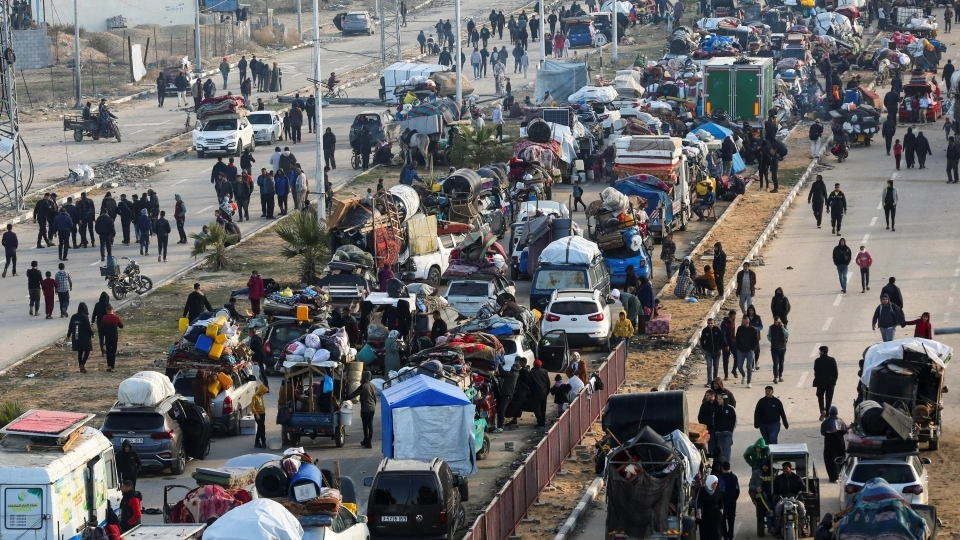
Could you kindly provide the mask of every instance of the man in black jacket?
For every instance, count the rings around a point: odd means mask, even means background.
[[[49,193],[45,193],[42,199],[38,200],[33,211],[33,221],[39,225],[37,241],[37,249],[40,249],[44,247],[43,243],[45,242],[47,247],[53,246],[48,233],[47,224],[48,224],[47,213],[47,200],[49,197]]]
[[[158,247],[157,251],[158,255],[157,262],[161,261],[166,262],[167,258],[168,244],[169,235],[171,234],[172,230],[168,220],[165,217],[165,211],[160,211],[155,226],[155,233],[157,237]]]
[[[820,411],[820,421],[824,420],[832,404],[834,389],[838,379],[838,366],[836,360],[832,357],[828,355],[828,346],[821,346],[819,349],[819,355],[814,363],[814,374],[813,387],[816,388],[816,394]]]
[[[111,192],[107,192],[101,202],[100,208],[100,212],[107,211],[112,221],[116,219],[118,207],[116,199],[113,198]]]
[[[243,55],[237,65],[239,72],[240,81],[243,81],[246,77],[246,73],[248,65],[248,61],[246,60],[245,55]]]
[[[748,388],[752,388],[752,373],[754,369],[755,359],[755,352],[759,347],[759,335],[757,329],[751,325],[749,317],[745,316],[741,319],[741,324],[736,331],[736,367],[741,373],[741,384],[746,383]]]
[[[765,396],[759,400],[755,408],[754,419],[754,427],[760,430],[762,436],[768,445],[777,443],[782,421],[782,427],[789,430],[789,425],[782,402],[773,395],[774,389],[772,386],[765,386]]]
[[[819,118],[817,118],[815,122],[809,129],[809,134],[811,153],[811,159],[815,159],[819,157],[820,153],[821,140],[823,132],[823,127]]]
[[[846,293],[847,283],[847,271],[852,258],[852,254],[851,249],[847,246],[844,238],[841,238],[837,246],[834,247],[832,255],[833,260],[838,272],[842,293]]]
[[[732,163],[733,155],[737,153],[736,145],[731,136],[727,136],[722,142],[721,148],[722,172],[722,176],[729,176],[732,172]]]
[[[721,242],[716,242],[714,246],[713,269],[718,292],[718,295],[722,295],[725,279],[725,275],[727,260],[727,254],[723,251]]]
[[[897,306],[902,310],[904,305],[903,298],[899,287],[895,285],[896,281],[896,278],[891,276],[888,281],[888,284],[881,289],[881,296],[886,295],[890,298],[890,302]]]
[[[222,197],[220,190],[219,177],[226,174],[227,170],[227,165],[222,161],[222,157],[217,157],[217,160],[212,169],[210,182],[214,185],[218,204],[222,201]]]
[[[814,183],[812,184],[811,189],[808,195],[808,204],[812,205],[813,212],[817,222],[817,228],[821,227],[823,208],[827,198],[827,193],[822,176],[818,174]]]
[[[249,216],[248,209],[250,196],[251,184],[246,181],[247,176],[247,172],[243,171],[235,180],[232,187],[235,202],[237,203],[237,213],[239,222],[244,221],[244,214],[246,218],[249,222]]]
[[[121,224],[123,235],[122,241],[123,245],[129,246],[130,242],[130,224],[134,217],[134,205],[126,198],[126,194],[121,194],[117,208],[117,212],[121,219]]]
[[[716,326],[713,318],[707,319],[707,325],[701,332],[699,342],[704,354],[707,366],[707,378],[705,387],[709,387],[711,382],[719,375],[719,366],[723,348],[727,346],[726,340],[720,328]]]
[[[896,132],[896,119],[892,117],[887,117],[889,118],[882,123],[882,134],[885,140],[886,150],[887,155],[889,156]]]
[[[843,218],[847,210],[847,205],[845,195],[840,189],[840,184],[835,182],[835,190],[828,195],[827,202],[827,211],[831,216],[831,234],[835,234],[839,236]]]
[[[954,136],[950,136],[946,153],[947,161],[947,174],[948,178],[947,183],[958,183],[960,180],[960,173],[958,169],[960,165],[960,144],[957,143]]]
[[[527,379],[529,384],[530,396],[530,400],[534,407],[534,412],[537,422],[536,426],[541,428],[546,426],[546,415],[547,399],[549,395],[549,390],[551,385],[548,372],[542,366],[542,361],[538,359],[534,361],[534,367],[530,371]]]
[[[345,399],[360,398],[360,413],[363,429],[363,439],[360,445],[366,448],[372,448],[373,426],[373,420],[375,415],[378,398],[378,392],[375,385],[371,382],[372,374],[368,370],[362,373],[361,385]]]
[[[101,261],[105,261],[105,257],[112,256],[112,246],[116,231],[114,221],[106,210],[102,210],[100,215],[97,219],[95,225],[95,231],[99,238],[101,243],[100,247]]]
[[[77,204],[77,210],[79,214],[79,225],[81,240],[81,247],[86,248],[88,244],[87,237],[89,232],[89,240],[93,247],[96,247],[94,232],[94,225],[97,216],[96,211],[96,207],[92,199],[88,198],[86,192],[82,192],[81,197]]]
[[[189,105],[189,96],[190,84],[184,72],[180,71],[175,79],[174,84],[177,92],[178,102],[178,107],[183,107]]]
[[[714,417],[717,406],[715,392],[712,390],[706,390],[698,411],[697,422],[706,426],[709,433],[714,434]],[[717,445],[717,441],[715,437],[711,437],[708,443],[708,452],[711,456]]]
[[[2,274],[2,278],[6,277],[8,267],[12,264],[13,266],[12,276],[18,276],[16,269],[16,263],[17,259],[16,255],[16,251],[18,247],[18,239],[16,233],[14,233],[12,224],[8,223],[6,227],[6,232],[3,233],[0,243],[3,246],[5,254],[5,265]]]
[[[882,341],[886,342],[892,341],[894,337],[896,326],[905,327],[906,323],[903,313],[900,307],[892,303],[888,294],[884,293],[881,296],[881,302],[876,309],[872,319],[872,329],[876,331],[879,325]]]
[[[717,445],[721,450],[725,459],[728,461],[732,458],[732,451],[733,433],[735,429],[737,421],[737,417],[736,410],[726,400],[723,393],[715,395],[716,403],[714,411],[714,421],[712,433],[717,437]]]
[[[193,287],[193,291],[188,295],[182,315],[184,317],[189,317],[191,322],[197,318],[201,314],[205,311],[213,311],[212,306],[202,292],[200,283],[195,283]]]
[[[72,246],[75,250],[78,248],[77,237],[77,226],[80,220],[80,215],[76,205],[74,205],[72,197],[68,197],[66,202],[61,209],[65,210],[72,220],[74,225],[71,231],[72,242]],[[86,243],[84,240],[84,247],[86,247]]]

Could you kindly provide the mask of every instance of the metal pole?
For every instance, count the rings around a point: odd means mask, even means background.
[[[314,89],[314,96],[316,103],[315,133],[316,145],[315,155],[316,159],[315,170],[315,181],[318,187],[318,198],[317,203],[318,219],[324,219],[326,215],[326,192],[324,168],[323,150],[321,142],[323,129],[322,124],[322,103],[319,83],[321,70],[320,65],[319,26],[319,11],[318,0],[313,0],[313,56],[314,78],[317,82]]]
[[[455,57],[454,61],[456,66],[456,100],[458,107],[462,107],[463,100],[462,91],[462,73],[463,65],[461,62],[462,49],[461,51],[461,18],[460,11],[461,5],[460,0],[455,0],[455,36],[456,42],[455,53]]]
[[[545,46],[544,19],[544,4],[545,0],[538,0],[539,32],[539,49],[540,57],[539,64],[541,68],[546,57]]]
[[[296,4],[297,10],[297,23],[298,41],[303,40],[302,21],[302,0],[297,0]]]
[[[195,72],[199,74],[202,70],[201,46],[200,27],[200,15],[199,0],[194,0],[195,6]]]
[[[79,19],[78,0],[74,0],[74,23],[75,53],[74,85],[75,89],[75,108],[82,108],[80,66],[81,68],[80,52]]]
[[[611,12],[610,15],[612,23],[612,38],[613,36],[611,64],[618,61],[618,25],[616,9],[616,2],[614,2],[614,11]]]

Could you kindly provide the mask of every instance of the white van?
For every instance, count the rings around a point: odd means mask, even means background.
[[[0,430],[3,435],[3,444],[0,448],[0,538],[29,538],[33,540],[79,540],[87,523],[105,524],[108,499],[117,511],[120,497],[113,445],[99,430],[84,426],[96,415],[42,410],[30,410]]]

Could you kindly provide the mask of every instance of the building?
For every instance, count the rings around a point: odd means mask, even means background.
[[[79,26],[87,31],[98,32],[109,30],[108,19],[120,16],[124,18],[126,28],[144,24],[175,25],[193,25],[196,14],[196,0],[139,0],[135,1],[125,0],[78,0],[79,10]],[[74,21],[74,0],[44,0],[45,4],[39,10],[34,8],[37,20],[53,25],[62,24],[72,25]]]

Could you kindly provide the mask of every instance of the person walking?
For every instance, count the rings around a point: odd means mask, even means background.
[[[222,89],[227,89],[228,76],[230,72],[231,67],[226,57],[224,57],[219,65],[219,70],[222,76],[223,84]]]
[[[187,206],[183,200],[181,194],[175,194],[175,202],[174,217],[176,222],[179,238],[178,244],[187,244],[187,236],[184,228],[187,210]],[[125,230],[125,237],[128,241],[128,234]]]
[[[741,384],[746,383],[748,388],[752,388],[752,373],[754,369],[755,355],[755,350],[759,345],[759,335],[757,329],[750,325],[750,321],[749,317],[745,316],[741,319],[741,325],[737,328],[736,333],[735,345],[736,349],[736,368],[741,372]]]
[[[823,127],[819,118],[816,118],[815,123],[810,126],[808,135],[810,142],[810,155],[811,159],[817,159],[820,154],[822,134],[823,134]]]
[[[721,242],[716,242],[714,245],[714,253],[712,263],[718,295],[722,296],[725,282],[725,276],[727,260],[727,255],[723,250]]]
[[[120,216],[123,235],[122,240],[122,244],[126,246],[130,246],[130,223],[135,219],[134,205],[127,199],[126,194],[121,194],[117,212]]]
[[[713,429],[712,433],[717,437],[717,446],[723,453],[724,461],[729,461],[732,456],[732,450],[733,436],[737,421],[737,414],[735,408],[727,402],[726,396],[722,394],[715,394],[715,400],[716,404],[713,417]]]
[[[274,197],[276,190],[274,178],[272,174],[268,172],[266,168],[261,168],[261,174],[256,181],[259,187],[261,200],[262,216],[268,219],[274,219],[274,215],[275,201]]]
[[[811,204],[812,210],[817,223],[817,228],[821,228],[821,224],[823,213],[823,208],[827,198],[827,193],[822,175],[818,174],[814,183],[812,184],[811,189],[808,195],[808,204]]]
[[[893,180],[888,180],[886,185],[883,190],[881,196],[881,202],[884,211],[886,223],[886,229],[892,229],[895,233],[895,225],[896,209],[898,201],[898,192],[893,184]]]
[[[737,327],[736,318],[737,314],[735,310],[730,310],[725,318],[721,322],[719,326],[724,335],[725,344],[722,351],[723,355],[724,381],[728,378],[729,373],[728,369],[729,365],[729,360],[732,354],[734,362],[732,374],[735,379],[737,377],[736,354],[736,333]]]
[[[291,140],[293,144],[296,144],[302,142],[303,111],[296,103],[291,106],[289,113],[289,117],[291,132]]]
[[[869,271],[873,261],[872,257],[868,251],[867,253],[865,246],[860,246],[860,249],[855,259],[855,263],[859,268],[861,277],[862,293],[865,293],[869,288]]]
[[[718,487],[719,483],[718,477],[712,474],[706,477],[703,489],[699,491],[696,500],[696,518],[700,540],[722,540],[723,514],[723,501]]]
[[[929,312],[924,312],[920,318],[909,321],[906,321],[906,324],[915,326],[914,338],[922,338],[932,340],[934,334]]]
[[[40,281],[40,289],[42,290],[45,306],[46,319],[53,319],[52,315],[55,303],[57,283],[53,277],[51,271],[46,271],[46,278]],[[38,315],[39,305],[37,306],[37,313],[31,312],[31,315]],[[39,296],[36,303],[39,304]],[[32,294],[33,290],[31,288],[30,293]],[[30,270],[28,270],[28,279]]]
[[[68,252],[70,247],[71,233],[74,228],[74,223],[65,208],[61,208],[58,213],[54,224],[58,238],[58,256],[59,260],[64,261],[68,260]]]
[[[245,78],[241,77],[240,90],[242,96],[246,105],[247,109],[251,109],[252,107],[251,95],[253,91],[252,86],[252,80],[249,78]]]
[[[249,279],[247,285],[249,291],[248,295],[251,303],[251,309],[255,317],[259,315],[261,310],[260,302],[264,294],[264,283],[262,278],[257,270],[253,270]]]
[[[700,345],[704,353],[707,369],[707,381],[704,387],[709,387],[714,378],[719,376],[719,365],[722,351],[728,346],[723,330],[720,327],[716,326],[713,318],[708,318],[706,327],[701,332],[699,340]]]
[[[948,138],[948,145],[946,153],[947,161],[946,169],[948,178],[946,183],[958,183],[960,180],[960,173],[958,173],[958,169],[960,169],[960,144],[957,143],[955,135]]]
[[[85,365],[92,349],[92,344],[93,330],[89,319],[90,315],[86,303],[81,302],[78,305],[77,313],[72,316],[69,322],[66,338],[72,342],[71,346],[73,351],[77,352],[80,373],[86,373]]]
[[[885,141],[887,157],[890,155],[892,144],[896,134],[896,119],[891,117],[883,122],[882,127],[882,135]]]
[[[101,337],[103,344],[101,349],[105,351],[107,366],[107,371],[111,373],[115,371],[116,357],[118,349],[119,335],[119,330],[124,327],[123,323],[119,316],[115,314],[115,310],[113,306],[108,304],[106,308],[106,313],[102,318],[98,324],[98,333]]]
[[[895,166],[896,170],[901,170],[901,159],[903,151],[903,146],[901,143],[900,139],[896,139],[895,143],[893,147],[895,162]]]
[[[263,338],[259,335],[256,328],[248,328],[249,338],[248,346],[252,354],[252,362],[257,365],[262,384],[269,392],[269,380],[267,375],[266,362],[266,355]]]
[[[151,228],[151,224],[147,208],[140,209],[140,214],[137,219],[136,226],[136,231],[139,237],[140,251],[140,255],[149,255],[149,251]]]
[[[48,204],[50,193],[45,193],[43,197],[36,204],[33,213],[33,220],[38,226],[37,249],[42,249],[44,242],[48,248],[53,245],[51,241],[52,231],[48,231]]]
[[[13,225],[8,223],[6,227],[6,232],[4,232],[0,241],[4,249],[5,255],[5,265],[1,276],[5,278],[9,267],[12,265],[12,276],[18,276],[16,268],[18,243],[17,235],[13,231]]]
[[[783,370],[788,339],[789,337],[789,331],[779,317],[775,316],[773,323],[769,328],[767,334],[767,338],[770,343],[770,348],[773,366],[773,383],[783,382]]]
[[[254,448],[266,448],[267,443],[266,438],[265,422],[266,416],[266,407],[264,397],[270,390],[265,384],[260,384],[255,392],[251,405],[251,412],[253,413],[256,424],[255,444]],[[255,328],[250,330],[255,334]]]
[[[110,302],[108,293],[104,291],[101,294],[98,301],[95,305],[91,317],[91,324],[96,326],[99,339],[99,346],[101,355],[105,355],[105,350],[104,337],[101,326],[103,317],[107,314],[106,308],[110,306]]]
[[[141,506],[142,500],[142,496],[140,492],[135,490],[133,483],[129,480],[124,480],[121,485],[122,498],[119,506],[120,514],[120,529],[122,533],[126,533],[141,524],[142,514]]]
[[[137,480],[137,475],[142,467],[142,461],[137,452],[133,450],[132,445],[129,440],[124,440],[120,452],[116,454],[115,458],[118,476],[121,482],[126,481],[130,481],[135,490]]]
[[[738,477],[731,470],[731,465],[728,459],[721,465],[722,473],[719,477],[719,487],[723,504],[723,514],[724,518],[723,535],[723,540],[733,540],[736,520],[736,509],[741,490]]]
[[[87,196],[86,192],[82,192],[76,206],[78,218],[73,221],[79,228],[81,239],[81,247],[85,249],[88,245],[87,239],[89,235],[89,241],[92,246],[96,247],[95,236],[96,206],[92,199]]]
[[[547,399],[551,385],[548,372],[542,367],[542,361],[537,358],[534,362],[534,367],[529,372],[527,379],[530,390],[531,401],[534,405],[534,413],[537,421],[536,427],[542,428],[546,426],[546,415]]]
[[[872,319],[872,329],[876,331],[879,325],[882,342],[893,341],[896,327],[898,324],[902,327],[906,327],[906,322],[901,308],[890,301],[890,296],[884,292],[881,296],[881,302],[876,309]]]
[[[906,167],[909,169],[914,167],[915,157],[915,148],[916,134],[913,133],[913,127],[907,129],[907,133],[903,136],[903,143],[905,155]]]
[[[579,205],[583,206],[584,211],[586,211],[586,204],[582,200],[583,193],[583,189],[581,185],[579,180],[575,180],[572,191],[573,197],[573,205],[574,207],[572,211],[576,211]]]
[[[208,300],[201,290],[201,283],[194,283],[193,290],[188,296],[183,311],[182,317],[188,317],[191,322],[198,318],[203,312],[207,311],[212,312],[213,308]]]
[[[174,82],[174,85],[176,89],[178,103],[177,107],[186,107],[189,103],[188,98],[188,94],[190,91],[190,84],[183,71],[180,71],[177,76]]]
[[[672,275],[672,268],[676,252],[676,245],[673,240],[673,236],[672,232],[666,235],[662,241],[661,248],[661,253],[660,257],[664,264],[666,271],[666,276],[668,280]]]
[[[778,438],[781,427],[781,421],[783,429],[789,429],[789,425],[782,402],[778,398],[774,396],[774,388],[771,386],[766,386],[764,396],[756,404],[754,415],[754,428],[759,429],[764,440],[769,445],[778,443]]]
[[[747,308],[745,315],[749,320],[751,325],[757,332],[757,344],[754,349],[754,356],[755,360],[754,365],[754,370],[759,369],[760,365],[760,344],[762,333],[761,333],[764,327],[762,319],[757,312],[755,306],[751,304]]]
[[[167,86],[167,82],[162,71],[158,74],[156,81],[158,107],[163,107]]]
[[[835,234],[839,236],[841,233],[842,220],[847,210],[847,204],[845,195],[840,189],[840,184],[835,182],[835,189],[829,195],[827,199],[827,211],[831,216],[831,234]]]
[[[884,293],[889,296],[891,302],[897,306],[902,310],[904,305],[902,294],[899,288],[896,284],[896,278],[892,276],[888,279],[888,284],[881,289],[881,297]]]
[[[330,127],[327,127],[322,137],[322,141],[325,166],[329,166],[334,170],[336,169],[335,154],[335,149],[337,140],[335,135]]]
[[[288,206],[288,200],[290,188],[286,170],[281,168],[277,172],[274,176],[275,187],[277,199],[277,207],[281,216],[287,214]]]
[[[755,294],[757,280],[755,272],[751,268],[749,262],[744,262],[742,270],[738,272],[736,279],[736,291],[739,301],[739,305],[743,313],[747,313],[747,309],[752,303],[752,299]]]
[[[713,422],[717,406],[715,396],[715,392],[709,389],[705,391],[698,411],[697,422],[707,427],[708,432],[712,434],[715,431]],[[717,447],[718,441],[717,437],[711,437],[708,443],[707,452],[712,455]]]
[[[68,312],[70,299],[70,291],[72,291],[72,277],[65,269],[65,264],[61,262],[58,266],[58,271],[55,276],[57,286],[56,290],[60,306],[61,318],[65,318],[69,316]]]
[[[165,216],[165,211],[160,211],[155,228],[155,233],[157,237],[157,262],[167,262],[169,236],[172,231],[171,226]]]
[[[925,163],[928,155],[932,155],[932,150],[928,140],[926,138],[922,131],[918,131],[914,146],[914,150],[916,153],[917,161],[919,165],[919,169],[925,169]],[[924,117],[925,115],[925,109],[924,111]]]
[[[812,385],[816,390],[817,399],[820,412],[820,421],[823,421],[832,404],[834,391],[839,375],[837,362],[834,358],[828,355],[829,349],[827,346],[820,346],[818,356],[814,362],[814,377]]]
[[[852,254],[851,249],[847,246],[844,238],[840,238],[838,245],[834,247],[832,255],[833,262],[837,269],[842,293],[846,293],[847,285],[848,266],[852,258]]]
[[[791,307],[789,300],[784,294],[782,287],[777,287],[773,298],[771,302],[771,311],[774,318],[779,317],[785,327],[789,325],[788,317]]]
[[[105,261],[107,257],[112,257],[112,246],[116,233],[116,229],[114,221],[110,217],[105,209],[97,219],[94,227],[100,241],[100,247],[101,261]]]
[[[39,315],[40,305],[40,299],[42,286],[43,276],[38,267],[38,261],[31,261],[30,268],[26,272],[28,291],[29,315],[34,316]]]
[[[378,391],[375,385],[371,382],[373,374],[369,371],[364,371],[361,377],[361,385],[348,396],[344,399],[349,399],[360,398],[360,413],[363,431],[363,439],[360,445],[366,448],[372,448],[373,426],[373,421],[376,411],[378,396]]]
[[[847,425],[838,417],[839,411],[836,406],[830,406],[828,415],[822,421],[820,431],[824,439],[823,450],[824,463],[830,483],[838,483],[841,467],[837,462],[844,462],[846,455],[845,449],[846,443],[844,438],[847,434]]]

